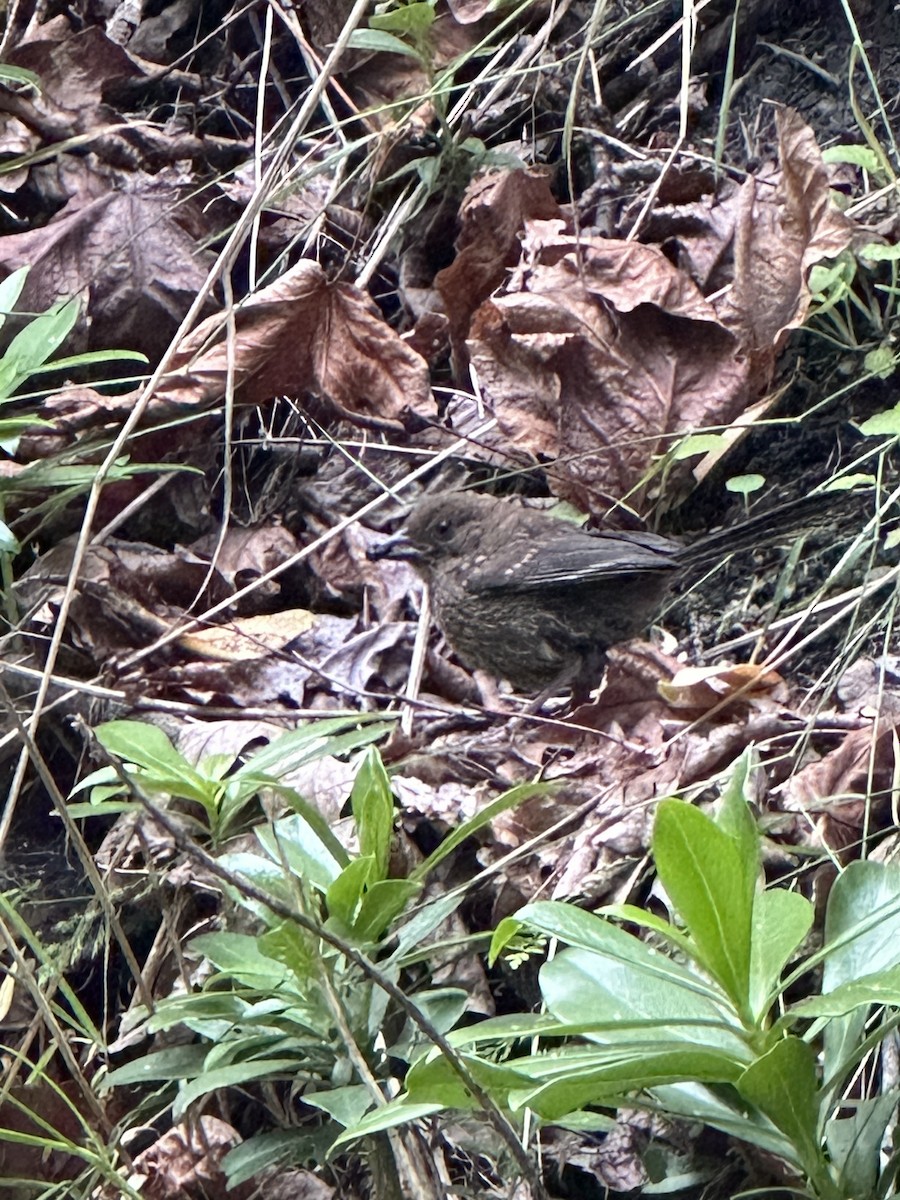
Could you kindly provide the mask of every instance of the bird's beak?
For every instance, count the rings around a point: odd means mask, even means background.
[[[367,552],[367,557],[372,560],[390,559],[417,562],[422,558],[422,553],[409,539],[405,529],[401,529],[391,537],[377,545],[370,547]]]

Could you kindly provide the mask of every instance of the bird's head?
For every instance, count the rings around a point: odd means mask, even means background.
[[[413,508],[401,530],[391,538],[370,550],[369,557],[375,559],[389,558],[409,561],[426,576],[440,563],[469,554],[476,554],[486,531],[491,528],[491,513],[497,513],[497,503],[494,499],[469,492],[453,492],[423,497]]]

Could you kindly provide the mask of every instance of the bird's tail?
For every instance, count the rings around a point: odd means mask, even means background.
[[[734,552],[791,542],[801,534],[829,527],[838,529],[849,519],[861,516],[860,497],[870,501],[875,489],[866,489],[862,492],[837,491],[807,496],[782,504],[730,526],[705,535],[685,547],[680,557],[687,568],[704,568],[713,565]]]

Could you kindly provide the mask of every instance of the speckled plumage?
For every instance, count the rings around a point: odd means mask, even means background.
[[[589,532],[540,512],[471,492],[452,492],[422,498],[415,506],[401,532],[373,552],[373,557],[407,558],[430,585],[436,621],[461,659],[470,667],[483,669],[525,691],[571,686],[576,698],[584,697],[600,680],[607,647],[640,635],[652,621],[671,583],[685,568],[716,561],[731,551],[773,541],[800,527],[804,519],[822,510],[822,498],[801,500],[706,537],[689,546],[654,534],[615,531]]]

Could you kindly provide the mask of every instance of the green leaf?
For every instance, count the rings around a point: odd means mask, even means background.
[[[280,1078],[291,1079],[297,1072],[300,1065],[297,1058],[263,1058],[203,1072],[200,1076],[185,1084],[180,1091],[173,1105],[173,1116],[176,1121],[180,1120],[194,1101],[220,1088],[234,1087],[260,1080],[274,1081]]]
[[[419,51],[394,35],[387,32],[373,29],[358,29],[353,31],[349,41],[349,46],[354,49],[403,55],[421,62],[422,57]]]
[[[329,1089],[325,1091],[304,1093],[304,1102],[326,1112],[345,1128],[357,1124],[373,1106],[374,1102],[370,1088],[366,1085],[359,1084]]]
[[[246,764],[236,772],[234,777],[241,779],[249,778],[264,783],[282,779],[290,773],[321,757],[346,753],[385,736],[393,727],[393,723],[385,718],[385,713],[355,713],[348,716],[314,720],[273,740],[269,745],[253,754]]]
[[[674,1048],[683,1048],[684,1043],[726,1051],[734,1060],[745,1064],[751,1059],[736,1013],[729,1012],[723,997],[722,1005],[714,1002],[704,992],[703,981],[673,964],[660,971],[660,964],[669,961],[635,939],[630,939],[642,948],[646,962],[630,961],[578,949],[566,949],[542,966],[539,977],[542,994],[548,1010],[557,1020],[579,1025],[591,1030],[585,1035],[594,1041],[624,1045],[666,1041]],[[609,927],[623,938],[631,936]]]
[[[890,244],[868,243],[858,251],[859,257],[871,262],[893,262],[900,261],[900,244],[896,243]]]
[[[615,1107],[628,1102],[628,1097],[640,1090],[686,1080],[716,1083],[734,1083],[742,1076],[742,1067],[727,1055],[700,1047],[644,1047],[616,1061],[593,1069],[573,1060],[564,1075],[509,1098],[514,1106],[526,1106],[539,1114],[544,1120],[552,1122],[589,1104],[601,1104]],[[549,1068],[548,1056],[535,1056],[537,1070]],[[524,1065],[524,1060],[515,1060],[517,1068]]]
[[[857,1009],[875,1004],[892,1006],[900,1008],[900,965],[841,984],[825,995],[811,997],[792,1006],[789,1015],[804,1018],[840,1017]]]
[[[762,488],[766,483],[765,477],[759,474],[752,473],[731,477],[725,481],[725,487],[728,491],[745,496]]]
[[[281,871],[284,864],[299,878],[324,892],[337,879],[348,863],[347,854],[328,830],[326,840],[320,837],[319,822],[313,827],[298,813],[279,819],[270,825],[255,826],[254,832],[259,842]]]
[[[282,963],[262,952],[260,937],[230,932],[218,932],[196,936],[190,943],[191,950],[203,955],[221,972],[261,990],[276,992],[286,979],[287,973]]]
[[[853,1114],[848,1117],[833,1117],[826,1122],[825,1135],[830,1158],[838,1170],[841,1195],[866,1197],[879,1195],[876,1189],[879,1164],[879,1156],[887,1125],[895,1115],[900,1091],[892,1089],[874,1098],[858,1098],[852,1101]]]
[[[869,861],[859,861],[850,864],[838,877],[830,891],[825,919],[822,985],[822,995],[831,994],[844,984],[851,984],[900,965],[900,866]],[[844,1017],[834,1019],[826,1026],[824,1041],[825,1076],[836,1083],[850,1069],[855,1051],[863,1035],[867,1012],[863,1007]]]
[[[350,932],[353,940],[363,943],[372,943],[382,937],[395,919],[404,909],[410,900],[421,891],[421,885],[411,880],[401,880],[382,880],[375,883],[368,889],[362,899],[358,914],[352,925]]]
[[[371,880],[374,869],[374,861],[371,855],[358,857],[349,863],[329,885],[326,892],[326,904],[329,916],[339,923],[345,933],[353,925],[367,885]]]
[[[653,1099],[668,1113],[694,1123],[701,1122],[724,1132],[732,1137],[760,1147],[769,1153],[788,1159],[792,1155],[791,1145],[769,1120],[759,1111],[748,1107],[732,1089],[715,1089],[699,1083],[682,1083],[657,1087],[653,1091]]]
[[[725,439],[723,434],[701,433],[695,433],[684,437],[673,446],[671,456],[673,461],[681,461],[702,454],[718,451],[723,446]]]
[[[390,31],[401,36],[422,37],[431,29],[435,19],[434,3],[427,0],[413,0],[413,1],[373,15],[369,19],[369,26],[373,29]]]
[[[175,748],[167,736],[156,726],[137,721],[122,720],[109,722],[97,727],[94,732],[104,749],[124,762],[141,769],[143,781],[148,789],[164,791],[207,805],[213,790],[208,780],[193,768]]]
[[[373,866],[372,881],[387,879],[394,818],[394,800],[388,777],[377,749],[371,746],[365,753],[355,778],[350,800],[356,824],[361,856],[371,856]]]
[[[858,425],[859,431],[865,436],[900,436],[900,403],[892,408],[873,415]]]
[[[102,1080],[103,1088],[146,1084],[150,1082],[192,1078],[203,1071],[207,1050],[205,1046],[192,1044],[173,1047],[147,1055],[112,1071]]]
[[[17,554],[20,549],[20,543],[6,523],[0,520],[0,552],[11,554]]]
[[[315,943],[311,935],[294,923],[282,921],[259,937],[261,951],[289,969],[294,977],[301,986],[315,978],[321,966],[321,959],[317,952]]]
[[[736,1085],[742,1097],[759,1108],[788,1139],[795,1151],[794,1161],[801,1165],[813,1179],[819,1180],[825,1169],[817,1135],[818,1099],[815,1059],[812,1049],[799,1039],[791,1037],[782,1040],[747,1069]]]
[[[695,946],[698,959],[726,991],[741,1012],[748,1010],[751,921],[758,863],[749,854],[747,840],[725,833],[706,815],[685,802],[664,799],[658,806],[652,841],[654,857],[662,884],[684,920]]]
[[[288,1129],[254,1136],[230,1150],[221,1161],[226,1174],[230,1190],[262,1173],[271,1173],[273,1168],[286,1164],[297,1166],[305,1163],[320,1164],[326,1162],[329,1146],[335,1135],[336,1128],[330,1121],[311,1131],[307,1129]]]
[[[442,1110],[446,1106],[439,1102],[416,1102],[404,1097],[400,1098],[373,1110],[354,1125],[347,1128],[333,1143],[329,1149],[329,1156],[338,1148],[364,1137],[427,1117]]]
[[[757,892],[754,900],[751,942],[750,987],[750,1004],[754,1019],[760,1023],[777,993],[782,971],[811,928],[814,914],[812,905],[800,894],[780,888]]]
[[[16,364],[17,373],[22,379],[26,378],[45,363],[68,336],[77,321],[80,310],[80,300],[76,297],[70,300],[54,304],[50,309],[31,320],[12,340],[4,356],[4,360]]]
[[[858,166],[871,173],[879,173],[882,168],[882,163],[874,150],[869,147],[857,144],[842,144],[824,149],[821,153],[822,161],[827,164],[846,164]]]
[[[13,312],[26,282],[31,266],[24,266],[13,272],[0,282],[0,328],[5,321],[6,316]]]
[[[863,361],[864,369],[871,374],[880,379],[887,379],[893,374],[896,368],[898,359],[890,346],[884,345],[867,352]]]
[[[487,805],[468,821],[457,827],[423,863],[409,874],[410,880],[423,881],[437,865],[441,861],[467,839],[501,813],[518,805],[535,796],[551,794],[557,789],[553,784],[525,784],[514,787]]]

